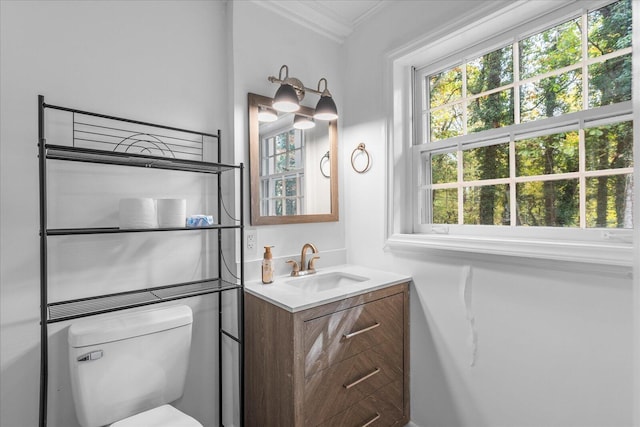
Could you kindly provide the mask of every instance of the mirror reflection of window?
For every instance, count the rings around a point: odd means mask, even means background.
[[[300,215],[305,213],[304,194],[304,177],[305,173],[304,162],[305,141],[304,131],[290,127],[286,122],[284,127],[280,126],[260,133],[261,139],[260,155],[261,161],[260,177],[261,183],[261,214],[267,216]]]

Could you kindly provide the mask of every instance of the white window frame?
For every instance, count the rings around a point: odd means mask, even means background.
[[[470,15],[417,41],[388,54],[386,72],[388,116],[387,213],[386,248],[390,250],[407,250],[416,251],[438,249],[484,254],[505,255],[554,260],[584,262],[594,265],[631,267],[633,263],[633,230],[607,229],[570,229],[545,227],[453,226],[430,225],[417,228],[413,216],[418,207],[414,177],[420,173],[420,146],[413,143],[418,139],[413,126],[414,98],[414,66],[423,68],[432,63],[434,72],[465,61],[464,51],[488,52],[513,41],[525,31],[532,34],[549,28],[551,23],[557,23],[574,18],[585,11],[599,8],[613,2],[609,0],[570,1],[538,0],[534,1],[518,1],[503,8],[501,4],[491,3]],[[547,120],[556,120],[559,128],[570,127],[581,121],[590,120],[607,121],[607,113],[593,118],[588,110]],[[613,114],[625,113],[629,119],[638,119],[637,100],[635,95],[633,101],[599,109],[602,114],[608,110]],[[632,47],[633,63],[633,75],[638,75],[639,42],[635,39]],[[494,138],[514,139],[508,128],[487,131]],[[539,125],[535,121],[527,123],[526,132],[534,134]],[[634,143],[638,146],[638,122],[634,120]],[[634,223],[638,228],[638,208],[640,200],[635,202]],[[634,28],[640,24],[634,21]]]
[[[283,203],[282,207],[283,211],[282,216],[286,216],[286,200],[291,199],[296,199],[296,211],[295,215],[301,215],[305,213],[304,195],[304,168],[299,168],[282,172],[264,175],[260,174],[260,181],[261,203],[260,209],[263,216],[277,216],[275,209],[275,202],[279,200]],[[278,180],[282,180],[283,190],[286,194],[286,189],[285,178],[294,176],[296,180],[296,184],[297,191],[295,196],[273,196],[270,190],[269,194],[264,194],[265,186],[270,189],[274,186],[273,181]],[[293,128],[286,126],[282,126],[272,129],[268,129],[268,132],[261,136],[260,141],[260,160],[261,170],[266,158],[276,156],[274,147],[274,154],[269,156],[264,156],[263,149],[266,141],[275,137],[280,134],[288,132]],[[293,129],[298,135],[300,139],[300,148],[296,149],[300,151],[301,160],[305,158],[306,143],[305,138],[305,133],[303,130]],[[262,212],[265,203],[269,207],[267,212]]]

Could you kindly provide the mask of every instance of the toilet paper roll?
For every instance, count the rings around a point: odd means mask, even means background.
[[[157,217],[155,203],[152,198],[126,198],[119,201],[119,227],[124,229],[143,228],[153,228],[157,227]]]
[[[157,199],[157,218],[159,227],[186,227],[186,199]]]

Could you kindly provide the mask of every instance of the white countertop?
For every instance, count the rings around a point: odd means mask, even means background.
[[[245,282],[245,290],[250,293],[290,312],[295,312],[307,309],[331,302],[365,293],[393,285],[407,282],[411,280],[411,276],[384,271],[353,265],[342,265],[320,269],[314,274],[300,277],[282,276],[274,278],[273,283],[264,285],[261,281]],[[313,291],[304,290],[304,286],[296,286],[300,283],[304,285],[305,279],[315,278],[322,279],[322,276],[329,276],[336,273],[343,273],[349,277],[357,278],[359,281],[346,284],[335,288]]]

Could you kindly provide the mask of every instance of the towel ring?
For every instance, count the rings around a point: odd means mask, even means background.
[[[368,171],[370,167],[371,162],[370,155],[366,149],[364,143],[360,143],[352,153],[351,158],[351,164],[353,169],[358,173],[364,173]],[[365,155],[367,160],[364,168],[360,169],[357,168],[354,159],[359,155]]]
[[[320,160],[320,170],[322,175],[326,178],[330,178],[330,153],[328,150],[322,157]],[[327,173],[325,170],[326,169],[329,168]]]

